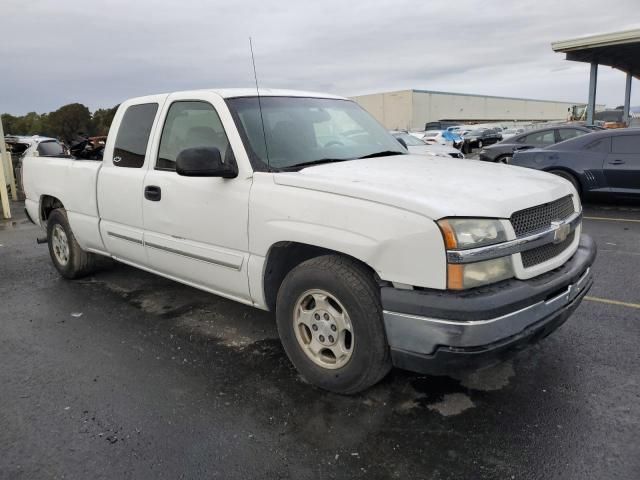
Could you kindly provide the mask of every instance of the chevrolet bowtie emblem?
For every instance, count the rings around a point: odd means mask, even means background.
[[[551,222],[552,227],[555,227],[553,243],[557,244],[563,242],[568,236],[571,230],[570,224],[562,222],[555,221]]]

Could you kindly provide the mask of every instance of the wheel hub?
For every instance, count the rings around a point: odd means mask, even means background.
[[[314,311],[312,327],[312,336],[316,338],[323,345],[328,346],[336,343],[337,335],[337,327],[336,322],[332,315],[328,312],[319,310],[315,312]]]
[[[69,248],[68,239],[66,233],[61,225],[57,224],[53,226],[51,242],[53,253],[56,259],[60,265],[66,265],[69,261]]]
[[[295,305],[293,322],[297,340],[302,350],[313,362],[322,367],[330,369],[340,368],[348,362],[352,355],[354,342],[352,328],[348,314],[342,305],[334,296],[322,290],[310,290],[301,295]]]

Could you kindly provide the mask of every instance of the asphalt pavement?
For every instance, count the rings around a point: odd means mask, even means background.
[[[20,215],[0,226],[0,479],[204,478],[251,479],[413,478],[420,479],[639,479],[640,471],[640,206],[586,206],[584,228],[599,244],[594,287],[572,318],[550,337],[506,363],[459,378],[425,376],[394,370],[381,384],[355,397],[342,397],[307,386],[290,365],[278,341],[273,316],[120,264],[75,282],[61,279],[52,266],[46,246],[34,243],[40,231]]]

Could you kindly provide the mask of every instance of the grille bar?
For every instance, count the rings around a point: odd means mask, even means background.
[[[527,236],[547,229],[551,226],[551,222],[556,221],[564,220],[574,213],[574,208],[572,194],[554,201],[518,211],[511,215],[510,220],[517,237]]]
[[[525,269],[545,262],[559,255],[571,245],[575,237],[575,231],[569,234],[565,240],[557,244],[551,243],[525,251],[521,253],[522,262]]]

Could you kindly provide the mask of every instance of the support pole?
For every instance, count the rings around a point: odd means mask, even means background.
[[[592,125],[594,121],[595,106],[596,98],[597,81],[598,65],[597,63],[591,63],[590,75],[589,88],[589,96],[587,108],[587,117],[586,122],[588,125]]]
[[[625,99],[624,103],[623,120],[628,128],[631,124],[630,111],[631,87],[632,85],[632,77],[631,73],[627,73],[626,78]]]
[[[11,168],[11,161],[7,162],[5,160],[8,154],[4,139],[4,132],[2,126],[2,122],[0,117],[0,202],[2,206],[3,216],[6,220],[11,218],[9,198],[7,187],[7,178],[5,175],[5,169],[7,164]],[[15,182],[12,188],[15,192]],[[12,171],[9,178],[13,177]]]

